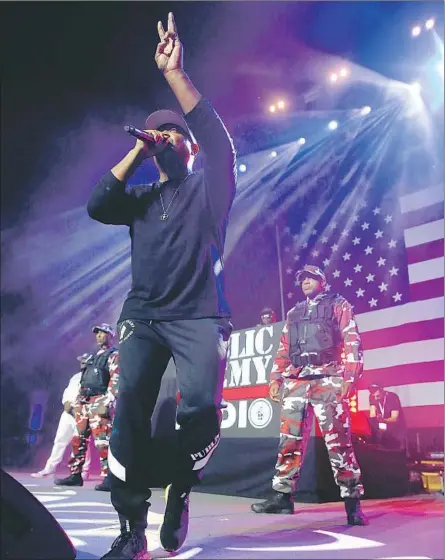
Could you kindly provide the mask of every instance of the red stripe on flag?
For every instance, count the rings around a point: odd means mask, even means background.
[[[405,407],[403,409],[404,417],[408,428],[424,429],[425,428],[440,428],[444,426],[444,405],[430,405],[427,409],[427,414],[425,414],[425,406]],[[351,414],[351,421],[353,434],[358,432],[361,430],[354,429],[354,419],[356,424],[361,419],[359,415]],[[369,414],[367,410],[362,413],[369,419]]]
[[[425,406],[409,407],[404,407],[403,411],[405,420],[408,428],[414,428],[418,429],[427,428],[440,428],[444,426],[444,405],[431,405],[426,408]]]
[[[394,327],[385,328],[377,330],[361,333],[363,348],[367,350],[392,346],[404,343],[441,338],[444,336],[444,322],[442,318],[438,318],[429,320],[407,323]]]
[[[411,301],[421,301],[433,298],[444,296],[444,277],[434,279],[416,283],[410,285],[410,289]]]
[[[365,371],[362,378],[358,381],[358,389],[367,389],[371,383],[376,383],[384,387],[391,386],[399,386],[425,382],[444,381],[444,363],[441,359],[437,361],[406,364],[387,368],[382,368],[371,370],[366,370],[366,363],[365,366]]]
[[[419,245],[407,248],[407,260],[408,264],[411,264],[424,261],[435,258],[442,257],[444,256],[444,239],[439,239]]]
[[[402,214],[403,225],[404,229],[414,227],[438,220],[444,218],[444,206],[443,202],[435,203],[435,204]]]
[[[398,386],[426,382],[443,381],[444,377],[444,361],[434,361],[432,362],[424,362],[416,364],[408,364],[371,370],[365,370],[363,377],[358,381],[358,389],[366,389],[372,383],[376,383],[384,387],[391,386]],[[228,401],[237,400],[245,400],[268,397],[269,385],[267,384],[253,386],[226,388],[223,392],[223,398]]]

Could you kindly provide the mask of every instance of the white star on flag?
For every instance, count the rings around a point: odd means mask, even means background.
[[[397,302],[401,301],[402,297],[402,293],[401,295],[399,292],[395,292],[397,293],[392,296],[395,302]]]
[[[341,203],[333,209],[334,215],[327,211],[325,217],[315,218],[316,212],[307,219],[306,226],[302,226],[298,213],[293,212],[289,217],[293,224],[290,235],[282,238],[282,278],[286,304],[293,305],[304,298],[302,291],[294,286],[296,267],[301,264],[312,264],[323,267],[330,286],[330,293],[347,294],[348,302],[355,307],[355,313],[359,314],[405,304],[409,299],[409,282],[403,231],[397,229],[401,223],[398,206],[391,199],[389,204],[380,200],[369,200],[365,210],[358,210],[360,197],[349,206],[344,216],[340,216],[338,209]],[[295,246],[292,242],[292,234],[299,234],[299,242]],[[286,253],[283,248],[287,245],[291,245],[291,253]],[[385,223],[384,216],[391,216],[393,222]],[[286,293],[292,293],[292,301],[286,297]],[[401,295],[395,297],[396,292]]]
[[[385,223],[388,224],[391,222],[392,222],[392,217],[393,219],[392,215],[387,215],[384,219]]]

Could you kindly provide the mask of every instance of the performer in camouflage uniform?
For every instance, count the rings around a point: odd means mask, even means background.
[[[297,482],[301,465],[304,457],[303,428],[308,405],[312,406],[325,442],[335,480],[345,501],[348,523],[352,525],[366,525],[367,521],[360,508],[359,498],[363,493],[360,469],[352,446],[348,400],[363,369],[363,354],[360,337],[351,306],[348,301],[338,294],[330,295],[325,292],[326,279],[323,271],[315,266],[307,265],[296,274],[307,301],[298,303],[288,314],[271,374],[270,385],[270,397],[279,403],[281,391],[281,422],[279,450],[275,476],[272,484],[275,494],[270,500],[252,505],[252,510],[257,513],[293,513],[292,492]]]
[[[118,359],[118,350],[113,346],[114,330],[110,325],[104,323],[93,328],[99,348],[95,354],[91,354],[86,360],[85,369],[80,382],[80,390],[74,406],[76,425],[76,433],[72,441],[73,450],[69,464],[71,475],[63,479],[56,480],[56,485],[73,486],[83,486],[81,474],[85,460],[88,438],[92,434],[99,453],[101,469],[102,483],[96,486],[96,490],[110,491],[107,475],[108,473],[108,449],[111,432],[114,404],[117,395],[119,370]]]

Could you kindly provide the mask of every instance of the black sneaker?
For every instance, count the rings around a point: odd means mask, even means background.
[[[109,480],[107,476],[105,476],[101,483],[96,485],[95,488],[96,492],[97,491],[111,492],[111,488]]]
[[[365,526],[370,524],[368,520],[361,509],[360,502],[358,498],[345,498],[345,508],[347,515],[347,519],[348,525],[355,526]]]
[[[150,556],[147,550],[147,543],[145,535],[140,531],[131,530],[123,532],[119,535],[112,544],[110,551],[103,556],[100,560],[149,560]]]
[[[55,479],[55,484],[61,486],[83,486],[83,481],[82,477],[80,473],[75,473],[77,474],[72,474],[65,478],[59,479]]]
[[[269,499],[262,502],[252,504],[251,507],[252,511],[256,513],[279,514],[294,514],[294,506],[292,500],[291,494],[289,493],[276,492],[274,496]]]
[[[160,528],[160,539],[162,547],[169,552],[173,552],[181,548],[187,536],[189,521],[189,492],[180,492],[175,489],[172,484],[166,488],[165,494],[166,504],[166,508],[163,522]]]

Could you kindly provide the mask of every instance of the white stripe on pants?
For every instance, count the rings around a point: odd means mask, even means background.
[[[67,446],[70,445],[75,432],[75,419],[68,413],[64,411],[61,415],[59,423],[54,441],[52,450],[44,469],[46,471],[54,471],[62,460]],[[90,439],[87,446],[86,457],[83,471],[87,473],[90,469],[91,457],[91,447],[92,443]]]

